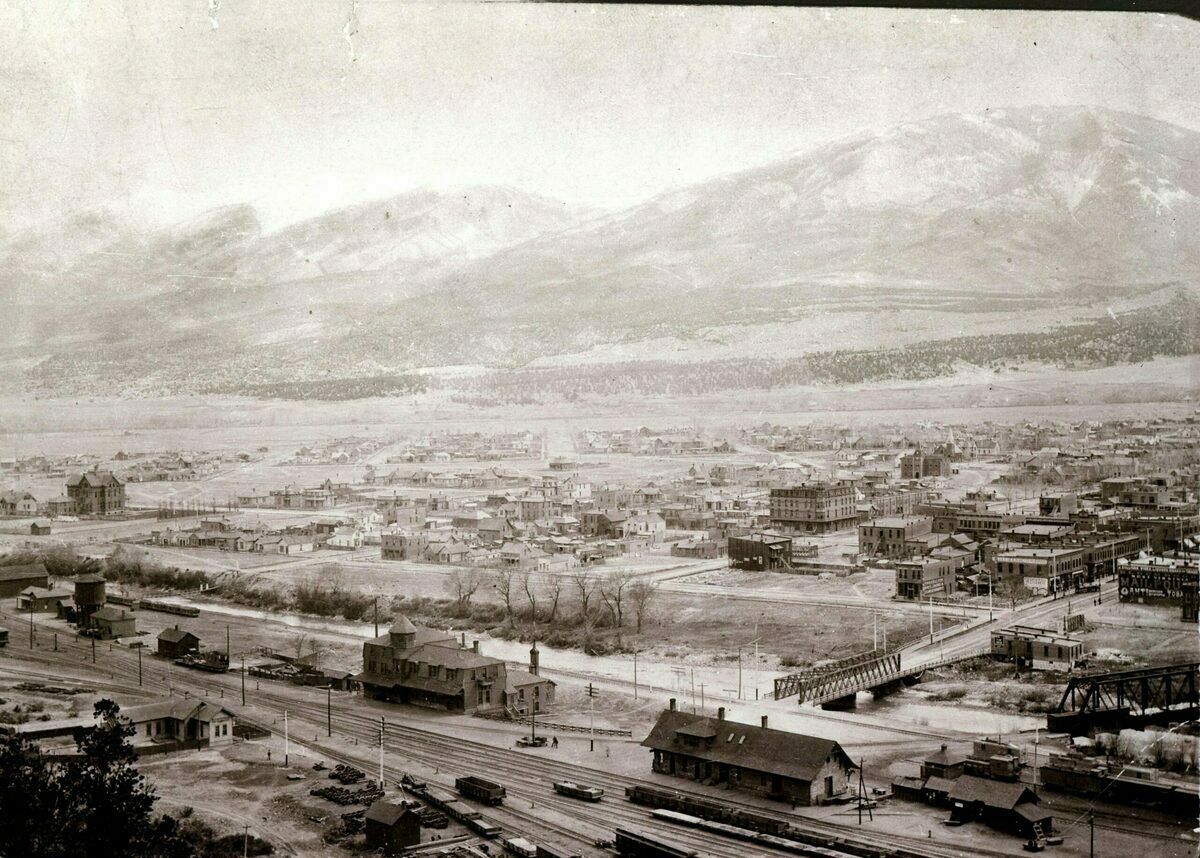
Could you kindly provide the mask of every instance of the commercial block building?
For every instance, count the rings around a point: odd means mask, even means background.
[[[900,558],[912,553],[906,541],[932,533],[933,519],[929,516],[880,517],[858,526],[858,548],[860,553],[891,558]]]
[[[774,488],[770,490],[770,521],[773,528],[796,532],[813,533],[826,533],[851,527],[857,522],[856,499],[853,483],[847,481],[806,483],[788,488]]]
[[[895,566],[896,574],[896,594],[898,598],[916,600],[953,594],[955,587],[955,562],[952,558],[923,557],[898,561]]]

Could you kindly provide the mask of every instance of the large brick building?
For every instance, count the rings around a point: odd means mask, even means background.
[[[871,555],[892,558],[906,557],[913,553],[912,547],[907,544],[909,540],[928,535],[932,532],[933,520],[931,516],[901,516],[878,518],[859,525],[858,532],[858,544],[859,552]]]
[[[772,527],[793,532],[824,533],[853,527],[857,522],[856,497],[854,485],[848,481],[807,483],[787,488],[773,488],[770,492],[770,522]]]
[[[66,485],[68,498],[74,502],[76,513],[83,515],[101,515],[125,509],[125,483],[111,472],[92,471],[74,475],[68,478]]]
[[[478,641],[469,649],[454,638],[436,630],[416,627],[404,617],[399,617],[387,633],[365,643],[363,649],[364,671],[356,676],[366,697],[453,711],[469,711],[507,708],[516,711],[540,711],[553,702],[555,683],[537,675],[536,656],[531,655],[531,671],[510,671],[503,660],[485,656],[480,652]]]

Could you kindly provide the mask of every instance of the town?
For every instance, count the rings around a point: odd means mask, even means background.
[[[120,449],[4,457],[0,517],[1,731],[52,758],[73,756],[81,736],[125,723],[139,766],[167,801],[187,804],[199,778],[229,783],[238,817],[262,821],[225,837],[260,854],[293,850],[480,855],[493,840],[511,855],[689,854],[1008,855],[1031,849],[1083,855],[1099,826],[1111,853],[1185,854],[1195,846],[1186,820],[1196,807],[1197,694],[1195,649],[1200,552],[1200,413],[1147,419],[896,425],[868,434],[840,425],[647,426],[559,431],[403,433],[384,425],[317,442],[206,450]]]

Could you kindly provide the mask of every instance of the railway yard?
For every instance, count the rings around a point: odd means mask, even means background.
[[[883,474],[911,454],[822,448],[780,457],[744,431],[735,447],[719,455],[571,454],[583,436],[541,437],[542,456],[516,455],[493,473],[513,484],[498,490],[412,485],[413,473],[378,482],[395,459],[411,457],[412,441],[374,442],[355,462],[296,464],[289,447],[210,457],[225,462],[197,479],[127,483],[128,508],[117,516],[59,516],[49,526],[14,517],[0,523],[0,538],[19,570],[44,560],[61,590],[31,590],[0,605],[0,713],[17,731],[61,747],[97,699],[115,699],[136,724],[146,705],[208,703],[237,723],[233,741],[202,740],[165,754],[137,736],[142,769],[167,813],[197,814],[225,835],[259,838],[279,855],[370,853],[380,805],[421,817],[412,854],[810,856],[880,858],[1018,855],[1033,847],[1059,855],[1194,855],[1197,837],[1177,795],[1194,787],[1195,669],[1171,667],[1195,658],[1194,629],[1157,602],[1131,605],[1115,558],[1042,592],[996,580],[995,551],[982,547],[947,589],[925,599],[902,598],[898,583],[912,552],[961,557],[974,540],[1038,558],[1019,538],[1049,539],[1067,526],[1045,509],[1064,495],[1032,479],[1006,486],[1016,454],[965,459],[939,477],[897,482]],[[824,532],[792,534],[793,553],[782,569],[738,567],[728,555],[694,553],[690,547],[745,534],[787,532],[773,499],[778,485],[858,486],[860,525],[889,526],[861,508],[907,502],[903,525],[948,515],[998,522],[1011,536],[920,531],[903,554],[887,556],[852,523]],[[773,770],[769,752],[731,763],[720,756],[720,744],[740,745],[760,720],[762,741],[834,742],[844,770],[823,769],[801,793],[730,788]],[[1105,739],[1107,712],[1054,709],[1072,676],[1110,677],[1162,665],[1129,725],[1169,731]],[[1170,801],[1141,800],[1122,769],[1113,776],[1121,794],[1052,789],[1038,765],[1090,765],[1117,754]],[[497,684],[500,706],[468,705],[464,690],[441,698],[447,680],[486,664],[508,671]],[[1023,630],[1071,650],[1059,662],[1031,650],[1029,663],[996,661],[996,634]],[[445,661],[448,671],[394,682],[372,665],[371,644],[420,663]],[[284,478],[306,486],[317,511],[254,507]],[[980,806],[1004,793],[1013,806],[966,819],[954,786],[964,762]],[[651,741],[665,715],[694,717],[667,749]],[[407,553],[433,540],[465,552],[451,564]],[[1119,509],[1119,500],[1084,484],[1079,509]],[[614,607],[617,586],[643,588],[650,608]],[[436,463],[427,469],[446,485],[481,467]],[[1080,532],[1068,546],[1123,547],[1122,538]],[[1170,490],[1172,515],[1195,505],[1187,480]],[[234,547],[279,538],[301,547],[295,554]],[[1048,719],[1095,721],[1077,735],[1048,727]],[[1184,748],[1174,763],[1151,749],[1167,737]],[[199,640],[183,657],[162,656],[164,642]],[[495,802],[462,784],[473,777],[503,793]],[[1189,556],[1179,532],[1154,549]],[[86,572],[100,571],[101,596],[85,597]],[[332,594],[350,608],[308,609]],[[490,543],[481,531],[498,523],[508,535]],[[547,501],[551,490],[592,496]],[[595,533],[629,517],[633,527]],[[462,610],[462,580],[475,581]]]

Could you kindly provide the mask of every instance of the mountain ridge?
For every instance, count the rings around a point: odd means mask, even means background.
[[[0,279],[30,317],[6,334],[9,349],[35,344],[46,360],[122,366],[179,386],[190,373],[223,360],[219,370],[271,382],[317,373],[323,363],[345,372],[385,373],[448,363],[513,365],[605,344],[669,337],[695,338],[708,328],[902,306],[954,309],[1086,306],[1176,284],[1195,285],[1200,268],[1200,134],[1153,119],[1092,108],[1026,108],[975,115],[950,114],[902,124],[881,134],[854,134],[781,160],[661,194],[620,212],[597,213],[510,188],[484,186],[451,192],[415,191],[347,207],[267,233],[251,206],[225,206],[177,227],[145,236],[101,215],[78,215],[79,244],[54,252],[71,230],[70,221],[40,238],[10,234],[0,247]],[[86,309],[95,334],[64,327],[72,309],[52,306],[64,294]],[[103,361],[81,354],[94,342],[106,343]],[[151,337],[139,336],[139,317],[158,320]],[[37,261],[49,267],[31,278],[22,273]]]

